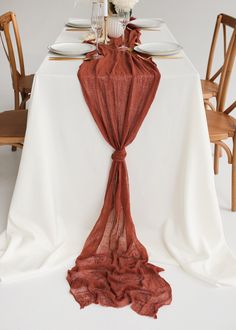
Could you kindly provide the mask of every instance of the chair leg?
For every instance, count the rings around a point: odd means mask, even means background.
[[[223,156],[222,149],[219,145],[219,157],[221,158]]]
[[[220,150],[221,148],[217,145],[215,143],[214,152],[214,172],[216,176],[219,172],[219,159],[221,150]]]
[[[20,104],[19,91],[14,90],[14,96],[15,108],[13,109],[18,110],[20,106]]]
[[[15,106],[15,110],[21,109],[20,108],[20,104],[19,91],[14,90],[14,96]],[[16,146],[12,146],[11,148],[12,152],[14,152],[18,149],[17,148]]]
[[[18,108],[22,109],[26,109],[26,103],[29,99],[30,98],[30,94],[28,94],[24,92],[22,92],[21,95],[21,100],[22,100],[20,104],[20,107]]]
[[[235,134],[233,141],[233,150],[232,167],[232,189],[232,211],[236,211],[236,136]]]
[[[205,110],[211,110],[208,104],[206,103],[209,102],[209,99],[204,99],[204,102]]]

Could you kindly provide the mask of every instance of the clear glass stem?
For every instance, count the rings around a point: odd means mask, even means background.
[[[97,29],[95,33],[96,41],[96,54],[99,55],[98,44],[98,32]]]
[[[122,46],[125,47],[126,46],[125,39],[125,33],[126,25],[123,24],[123,28],[122,41]]]

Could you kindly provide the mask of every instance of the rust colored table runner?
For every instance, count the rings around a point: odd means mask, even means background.
[[[78,74],[84,96],[90,111],[103,137],[114,149],[104,202],[100,216],[86,241],[83,249],[76,261],[76,266],[69,271],[67,279],[70,285],[72,294],[82,308],[93,303],[105,306],[122,307],[131,304],[131,308],[138,313],[156,318],[157,312],[160,307],[171,303],[171,289],[169,285],[159,274],[163,269],[149,263],[147,251],[137,238],[131,215],[128,176],[125,159],[126,155],[126,148],[135,138],[156,94],[160,79],[160,74],[155,64],[150,60],[143,60],[131,52],[120,52],[115,45],[111,46],[101,45],[100,52],[104,55],[103,59],[84,62],[80,67]],[[131,31],[128,36],[129,44],[134,42],[135,31]]]

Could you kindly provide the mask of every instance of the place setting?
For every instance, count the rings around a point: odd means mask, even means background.
[[[162,19],[158,18],[140,18],[132,20],[131,24],[142,30],[153,31],[160,31],[163,26],[164,22]]]
[[[89,31],[91,27],[91,21],[90,19],[76,18],[70,18],[66,24],[65,23],[66,29],[66,31]]]
[[[47,59],[57,61],[70,60],[85,60],[86,58],[86,54],[93,52],[96,48],[93,44],[81,42],[74,42],[72,43],[67,42],[63,43],[56,43],[52,45],[51,44],[48,48],[50,55]]]
[[[180,53],[183,48],[179,44],[172,42],[154,42],[150,43],[145,43],[137,45],[134,47],[134,51],[138,53],[140,55],[137,55],[141,57],[144,59],[156,58],[165,59],[180,59],[184,57],[180,55]]]
[[[67,20],[66,27],[66,31],[78,31],[82,32],[86,31],[89,33],[83,38],[79,37],[77,42],[67,42],[54,44],[49,47],[50,56],[49,61],[89,60],[102,58],[103,56],[99,50],[104,45],[112,47],[121,40],[118,49],[122,51],[130,51],[136,53],[138,57],[144,60],[155,58],[166,59],[179,59],[183,57],[179,55],[182,48],[179,44],[171,42],[161,42],[141,43],[139,35],[144,31],[161,31],[164,25],[164,21],[159,18],[132,18],[130,10],[120,10],[119,6],[115,7],[109,7],[107,1],[102,2],[93,2],[92,7],[91,18],[72,18]],[[132,38],[134,40],[125,40]],[[127,41],[130,44],[126,45]]]
[[[48,49],[50,56],[47,58],[51,61],[58,61],[81,60],[86,60],[86,54],[93,52],[97,48],[91,43],[84,42],[85,40],[89,40],[88,33],[83,37],[81,35],[78,39],[78,42],[59,42],[48,46]],[[65,31],[74,31],[89,32],[91,29],[91,19],[76,18],[72,18],[65,24],[66,28]],[[94,37],[92,35],[92,40]]]
[[[72,43],[67,42],[63,43],[58,43],[51,45],[48,47],[50,55],[49,60],[58,60],[56,61],[65,60],[77,60],[81,59],[86,60],[86,54],[88,54],[96,50],[96,46],[90,43],[82,42],[74,42]],[[177,59],[184,58],[178,54],[182,51],[182,47],[178,44],[173,42],[153,42],[151,43],[145,43],[136,45],[133,50],[137,53],[144,59],[148,59],[153,57],[157,57],[161,59]],[[56,55],[51,57],[51,54]],[[88,56],[87,60],[89,60]]]

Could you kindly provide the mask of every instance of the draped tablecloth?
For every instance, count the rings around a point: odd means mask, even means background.
[[[62,265],[73,265],[74,259],[79,253],[100,212],[110,167],[112,149],[102,137],[87,108],[77,76],[79,61],[52,62],[45,58],[35,77],[29,110],[28,124],[20,168],[9,212],[7,228],[0,236],[0,279],[8,281],[46,272]],[[236,285],[236,261],[225,241],[214,183],[211,154],[200,84],[199,76],[188,58],[182,53],[183,58],[174,60],[155,59],[162,77],[157,95],[135,141],[128,148],[127,164],[129,171],[132,213],[139,239],[146,247],[152,261],[178,264],[187,272],[212,284]],[[165,25],[161,31],[142,31],[142,42],[175,40]],[[63,31],[57,41],[78,41],[81,33]]]

